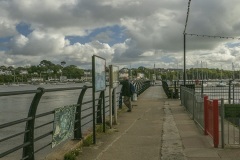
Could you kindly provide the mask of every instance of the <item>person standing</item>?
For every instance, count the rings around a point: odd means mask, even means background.
[[[121,93],[121,94],[124,98],[123,97],[123,102],[128,108],[127,112],[131,112],[132,110],[131,97],[132,95],[130,86],[130,82],[128,78],[129,77],[124,77],[124,80],[119,84],[122,84]]]

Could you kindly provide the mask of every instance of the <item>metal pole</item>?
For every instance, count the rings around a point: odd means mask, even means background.
[[[113,106],[112,101],[112,89],[109,85],[109,114],[110,124],[110,128],[112,128],[112,118],[113,120],[112,113],[112,104]]]
[[[183,73],[184,87],[186,84],[186,35],[184,32],[184,73]]]
[[[225,99],[221,98],[221,134],[222,148],[224,148],[224,143],[225,145],[224,140],[224,117],[225,119],[224,115],[225,117],[224,112],[225,112],[224,109],[224,100]]]
[[[85,93],[88,88],[86,85],[84,85],[82,90],[79,96],[77,103],[78,105],[76,109],[77,113],[75,119],[76,123],[74,125],[74,139],[82,139],[82,122],[81,124],[82,120],[82,106],[83,98],[85,94]]]
[[[105,113],[105,91],[104,89],[102,99],[103,113],[103,131],[105,134],[106,130],[106,121],[105,116],[106,118]]]
[[[95,86],[96,88],[95,83],[95,76],[94,78],[95,70],[95,59],[93,55],[92,57],[92,85],[93,83],[92,91],[92,95],[93,105],[92,109],[93,121],[92,125],[93,129],[93,144],[96,144],[96,121],[95,117],[96,119],[95,110]]]
[[[114,123],[116,126],[117,122],[117,104],[116,93],[116,89],[117,88],[113,89],[113,96],[114,94],[113,99],[113,101],[114,105],[113,103],[114,109],[113,107],[114,111]]]
[[[41,98],[45,91],[44,92],[44,88],[38,88],[37,90],[41,91],[37,93],[36,93],[33,99],[30,107],[28,113],[28,118],[32,118],[32,119],[26,122],[25,132],[24,137],[24,144],[30,143],[28,144],[30,145],[24,145],[23,147],[23,151],[22,158],[27,157],[29,157],[27,158],[33,160],[35,159],[34,144],[35,140],[34,142],[35,134],[34,135],[35,128],[35,121],[37,109],[39,103]]]

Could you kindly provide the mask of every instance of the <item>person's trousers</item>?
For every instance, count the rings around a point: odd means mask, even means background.
[[[124,96],[124,97],[123,101],[126,106],[127,106],[129,110],[132,110],[131,97]]]

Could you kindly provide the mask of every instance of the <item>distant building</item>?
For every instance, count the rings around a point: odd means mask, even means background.
[[[92,71],[90,70],[84,70],[84,75],[85,76],[81,77],[80,81],[86,81],[91,82],[92,80]]]
[[[47,73],[54,73],[54,71],[50,69],[49,70],[48,68]]]
[[[66,82],[67,80],[67,76],[60,76],[60,82]]]
[[[141,79],[145,77],[143,73],[137,73],[137,79]]]
[[[26,70],[21,70],[20,73],[20,75],[27,75],[28,73],[28,71]]]
[[[0,71],[0,75],[5,75],[5,72],[1,70]]]
[[[35,77],[31,79],[31,82],[43,82],[44,81],[43,78]]]
[[[6,71],[0,70],[0,75],[12,75],[12,72],[10,71],[4,70]]]

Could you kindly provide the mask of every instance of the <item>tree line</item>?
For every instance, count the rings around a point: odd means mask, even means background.
[[[34,65],[26,67],[19,67],[15,68],[12,66],[7,67],[5,66],[0,66],[0,71],[8,73],[10,72],[12,74],[0,74],[0,84],[6,83],[23,82],[27,82],[31,79],[35,77],[40,77],[44,80],[48,80],[50,78],[58,78],[62,75],[67,77],[69,79],[81,79],[84,75],[84,70],[77,67],[77,66],[73,65],[63,66],[67,63],[64,61],[59,64],[55,64],[50,61],[46,60],[42,60],[38,65]],[[240,79],[240,71],[233,71],[217,69],[201,68],[192,68],[186,70],[186,78],[190,80],[199,79],[199,80],[204,79]],[[154,73],[158,79],[169,80],[178,80],[183,79],[183,72],[178,69],[174,70],[174,69],[169,70],[167,69],[158,69],[148,68],[141,66],[141,67],[128,69],[129,75],[133,77],[137,77],[138,73],[142,73],[145,77],[151,79],[151,77]],[[108,68],[105,69],[108,71]]]
[[[11,66],[8,67],[4,66],[0,66],[0,71],[1,69],[2,73],[0,76],[0,83],[5,83],[22,82],[26,82],[30,79],[34,78],[35,77],[40,77],[46,80],[50,78],[59,78],[62,74],[62,76],[66,76],[68,78],[74,79],[79,78],[79,79],[84,75],[84,71],[83,69],[79,69],[78,67],[74,65],[70,65],[65,67],[63,66],[67,63],[61,62],[62,65],[58,64],[55,64],[50,61],[46,60],[42,60],[38,65],[34,65],[26,67],[19,67],[15,68]]]
[[[196,80],[196,79],[200,80],[217,79],[240,79],[240,71],[234,71],[218,69],[200,68],[192,68],[186,70],[186,79],[191,80]],[[172,71],[170,72],[166,72],[161,74],[162,78],[162,79],[167,80],[182,80],[183,78],[183,71]]]

